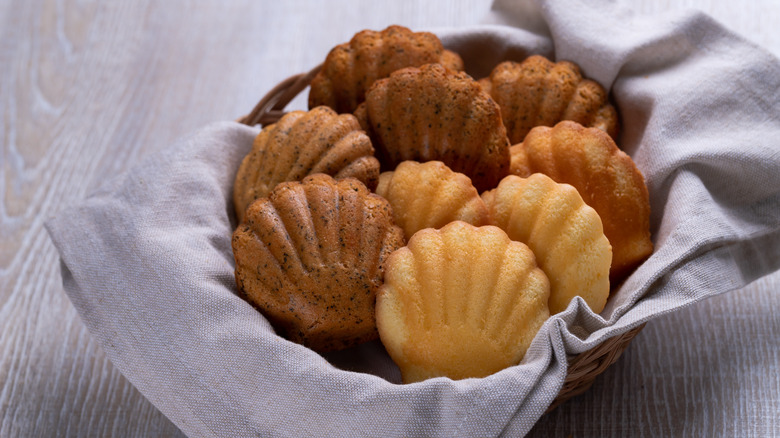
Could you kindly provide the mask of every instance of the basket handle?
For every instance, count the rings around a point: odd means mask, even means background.
[[[241,118],[239,122],[246,125],[253,126],[259,124],[263,126],[277,122],[286,113],[283,108],[304,89],[309,85],[314,77],[322,69],[322,63],[307,73],[301,73],[289,77],[277,85],[272,89],[262,98],[248,115]]]

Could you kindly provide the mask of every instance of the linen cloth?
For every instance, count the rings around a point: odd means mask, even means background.
[[[446,46],[462,55],[469,73],[479,79],[501,60],[518,60],[535,53],[580,64],[584,74],[611,90],[621,116],[620,146],[633,157],[646,177],[651,199],[654,254],[621,285],[600,315],[593,314],[579,298],[543,325],[522,363],[486,378],[457,381],[441,378],[401,386],[399,372],[377,341],[324,357],[277,336],[263,316],[237,295],[233,274],[231,190],[235,172],[258,130],[230,122],[215,123],[150,156],[134,168],[46,223],[60,256],[64,288],[82,318],[115,365],[148,399],[189,436],[520,436],[529,430],[556,396],[566,375],[567,359],[657,316],[713,295],[733,290],[780,268],[780,63],[770,54],[734,35],[700,13],[645,19],[606,1],[498,1],[484,26],[437,31]]]

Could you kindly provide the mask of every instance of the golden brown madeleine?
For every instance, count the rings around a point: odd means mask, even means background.
[[[650,232],[650,212],[649,195],[643,176],[630,157],[619,149],[609,136],[599,129],[584,127],[574,122],[564,121],[552,128],[539,127],[532,130],[523,143],[512,147],[512,173],[524,177],[536,172],[544,173],[557,182],[570,184],[577,189],[585,202],[601,216],[605,234],[613,247],[612,267],[610,273],[611,280],[616,283],[629,274],[652,253],[653,249]]]
[[[440,161],[433,161],[422,163],[411,161],[403,161],[394,171],[381,173],[376,193],[389,201],[392,207],[395,223],[403,228],[407,240],[416,232],[425,228],[440,228],[453,221],[460,220],[476,226],[488,225],[490,221],[487,208],[468,177],[463,174],[454,172]]]
[[[278,122],[263,129],[254,142],[252,150],[243,160],[236,176],[233,195],[235,209],[240,223],[243,219],[245,210],[255,199],[266,197],[278,183],[289,181],[299,181],[309,174],[324,173],[338,178],[355,177],[373,190],[377,183],[379,172],[379,163],[373,155],[374,149],[370,140],[361,129],[355,117],[348,114],[338,115],[328,107],[317,107],[307,112],[293,111],[282,117]]]
[[[390,253],[404,244],[402,230],[393,224],[391,208],[386,200],[372,193],[359,181],[349,178],[337,181],[323,173],[305,177],[302,182],[289,182],[278,185],[268,197],[257,200],[246,210],[246,219],[233,234],[232,245],[236,263],[235,277],[239,289],[268,319],[279,333],[291,340],[321,352],[341,349],[376,338],[375,313],[375,294],[382,283],[385,261]]]
[[[393,25],[380,32],[367,30],[357,33],[350,42],[335,47],[328,55],[321,70],[312,81],[309,97],[309,108],[324,105],[331,107],[340,113],[352,113],[365,98],[366,90],[378,79],[387,77],[393,72],[402,68],[419,66],[430,63],[440,63],[454,70],[463,70],[463,62],[458,54],[444,49],[438,37],[428,32],[413,32],[405,27]]]
[[[385,281],[377,296],[377,324],[381,339],[389,354],[401,370],[403,382],[410,383],[441,376],[457,379],[486,376],[519,363],[537,332],[549,315],[547,303],[550,289],[548,278],[537,266],[533,254],[526,245],[511,241],[503,231],[493,226],[475,227],[457,220],[439,230],[425,229],[415,234],[406,246],[392,253],[387,262]]]
[[[600,218],[594,209],[586,205],[575,188],[570,185],[557,183],[543,174],[534,174],[527,178],[511,175],[503,179],[497,188],[482,195],[491,213],[494,223],[506,232],[511,239],[527,244],[535,254],[537,262],[550,280],[550,313],[555,314],[564,310],[575,296],[581,296],[596,314],[603,310],[610,291],[609,272],[612,255],[610,244],[603,232]]]
[[[583,78],[577,65],[566,60],[554,63],[539,55],[532,55],[522,62],[506,61],[496,66],[489,77],[482,79],[479,83],[500,105],[503,119],[511,144],[519,143],[534,126],[552,126],[562,120],[574,120],[586,126],[602,129],[615,139],[618,129],[617,111],[608,101],[608,93],[596,82]]]
[[[480,192],[492,188],[509,172],[509,145],[498,106],[469,75],[462,72],[455,72],[437,64],[429,64],[418,68],[406,68],[393,73],[390,77],[375,82],[366,95],[366,100],[356,111],[355,115],[371,138],[383,170],[393,170],[401,161],[412,160],[421,162],[437,160],[444,162],[451,170],[465,174],[471,178],[473,184]]]

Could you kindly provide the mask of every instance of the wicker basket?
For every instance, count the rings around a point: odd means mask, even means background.
[[[631,341],[643,328],[644,323],[625,333],[606,340],[594,348],[569,359],[568,373],[557,397],[548,408],[546,413],[550,412],[558,406],[571,398],[587,391],[593,383],[596,377],[603,372],[620,357]],[[259,125],[264,126],[277,122],[285,113],[284,107],[309,85],[323,65],[319,65],[309,72],[294,75],[282,81],[265,95],[248,115],[240,118],[238,122],[251,126]]]

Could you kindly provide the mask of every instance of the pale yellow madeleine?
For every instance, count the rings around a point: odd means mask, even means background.
[[[503,179],[497,188],[482,195],[491,213],[493,223],[503,229],[511,239],[527,244],[535,254],[538,264],[547,275],[551,285],[549,306],[551,314],[563,311],[575,296],[581,296],[595,313],[603,311],[610,289],[609,276],[612,253],[610,244],[603,232],[601,220],[594,209],[586,205],[575,188],[567,184],[559,184],[543,174],[534,174],[526,179],[512,175]]]
[[[434,377],[448,377],[454,379],[486,376],[519,363],[537,332],[549,315],[548,307],[549,283],[545,275],[537,266],[533,254],[525,244],[511,241],[503,231],[493,226],[476,227],[457,220],[439,230],[425,229],[415,234],[406,246],[393,252],[386,262],[384,283],[377,295],[377,327],[383,344],[401,371],[404,382],[411,383]]]
[[[407,240],[416,232],[425,228],[439,228],[458,219],[476,226],[487,225],[489,221],[488,209],[467,176],[451,170],[443,163],[439,161],[420,163],[413,161],[404,161],[394,171],[381,173],[376,193],[388,200],[392,206],[395,223],[403,229]]]

